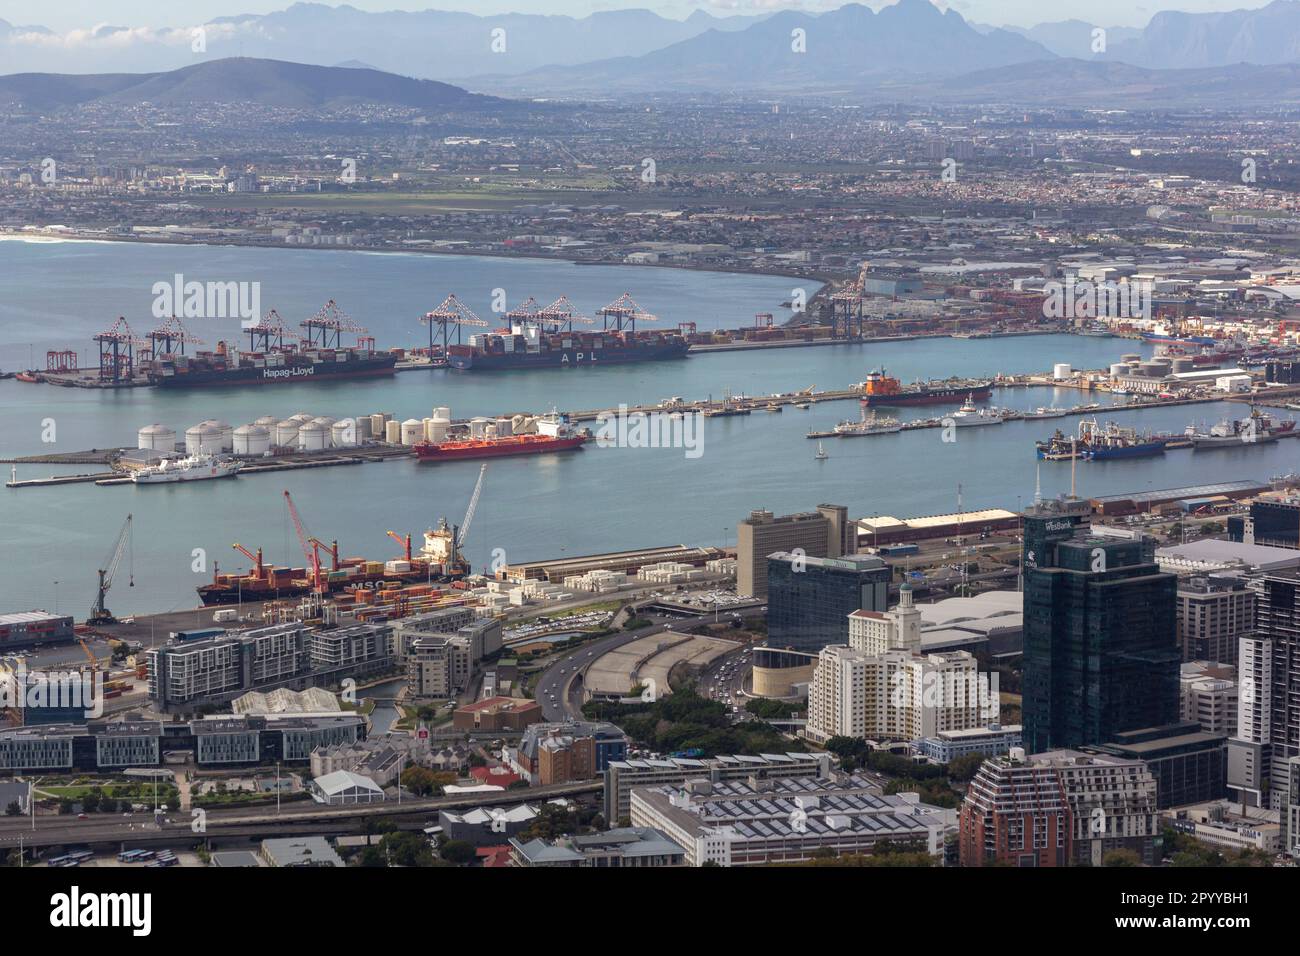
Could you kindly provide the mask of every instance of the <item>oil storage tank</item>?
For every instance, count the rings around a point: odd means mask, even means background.
[[[162,453],[172,453],[175,447],[176,435],[174,429],[155,423],[139,429],[137,447]]]
[[[255,424],[246,424],[235,429],[233,435],[233,452],[238,455],[260,456],[269,452],[273,435],[270,430],[264,426]]]

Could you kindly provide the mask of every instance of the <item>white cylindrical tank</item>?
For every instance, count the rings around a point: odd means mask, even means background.
[[[358,444],[357,429],[357,424],[355,420],[349,418],[345,418],[333,423],[330,427],[331,431],[331,444],[335,447],[348,447]]]
[[[1127,375],[1129,373],[1130,367],[1125,363],[1114,363],[1110,366],[1109,373],[1112,378],[1116,378]]]
[[[369,415],[365,415],[354,418],[358,444],[372,437],[371,424],[371,419]]]
[[[300,423],[291,419],[287,419],[276,424],[273,430],[273,438],[274,444],[284,447],[296,447],[298,443],[298,438]]]
[[[138,448],[168,453],[173,452],[176,440],[175,430],[157,423],[143,427],[138,432]]]
[[[409,446],[417,443],[423,439],[424,435],[424,425],[421,420],[413,419],[409,419],[401,423],[400,428],[400,444]]]
[[[371,434],[381,441],[385,434],[385,429],[386,419],[382,413],[377,413],[369,415]]]
[[[208,423],[201,423],[187,429],[185,435],[186,454],[190,455],[203,454],[220,454],[223,449],[222,443],[223,434],[220,428]]]
[[[470,434],[472,438],[483,438],[486,433],[487,427],[490,421],[487,417],[476,417],[471,419],[469,424],[470,430]]]
[[[241,455],[260,456],[269,451],[272,439],[272,432],[264,426],[255,424],[248,424],[236,428],[233,433],[233,453]]]
[[[495,423],[496,429],[496,433],[498,437],[507,437],[513,435],[513,422],[511,418],[502,417],[497,419]]]
[[[274,416],[268,416],[270,415],[257,418],[252,424],[258,425],[273,430],[279,420]]]
[[[438,406],[433,409],[432,417],[437,418],[444,418],[450,421],[451,417],[451,409],[447,406]]]
[[[327,427],[313,422],[309,422],[301,426],[298,432],[298,440],[299,448],[304,451],[318,451],[326,448],[329,440],[329,431]]]
[[[436,417],[426,420],[426,439],[433,443],[441,443],[446,440],[450,428],[450,424],[449,420]]]
[[[1053,367],[1053,378],[1057,380],[1062,380],[1072,378],[1072,366],[1068,363],[1056,363]]]
[[[401,423],[391,420],[384,423],[384,442],[395,445],[401,443]]]
[[[301,425],[310,422],[315,416],[305,412],[300,412],[290,416],[288,420],[293,421]]]

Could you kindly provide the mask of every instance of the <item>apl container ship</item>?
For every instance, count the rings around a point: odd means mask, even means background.
[[[225,342],[219,342],[214,352],[200,352],[192,357],[181,355],[166,356],[155,362],[149,372],[150,384],[163,388],[181,388],[272,385],[296,382],[364,378],[394,375],[397,359],[395,355],[366,349],[345,347],[325,348],[296,348],[287,346],[264,352],[240,352],[226,348]]]
[[[456,370],[508,370],[532,368],[594,366],[685,358],[690,344],[677,332],[618,330],[604,330],[589,332],[547,332],[534,324],[523,323],[512,325],[512,330],[472,335],[468,344],[448,345],[448,364]]]
[[[905,386],[896,378],[888,376],[883,369],[878,372],[870,372],[860,387],[862,391],[861,405],[868,408],[882,406],[887,407],[952,403],[954,399],[985,400],[991,397],[992,382],[951,379],[943,381],[918,382]]]

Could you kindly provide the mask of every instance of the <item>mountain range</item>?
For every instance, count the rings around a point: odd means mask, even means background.
[[[262,59],[233,58],[197,64],[169,72],[142,74],[95,74],[79,75],[31,73],[0,76],[0,107],[46,110],[89,104],[183,106],[228,103],[288,108],[335,108],[363,104],[407,107],[435,112],[491,112],[516,108],[510,101],[472,93],[442,82],[403,77],[370,69],[353,67],[326,67]]]

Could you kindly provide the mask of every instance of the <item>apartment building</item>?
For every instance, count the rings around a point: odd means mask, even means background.
[[[1211,575],[1180,579],[1176,595],[1176,633],[1183,660],[1236,664],[1240,639],[1254,629],[1257,595],[1247,584],[1245,576],[1229,574]]]

